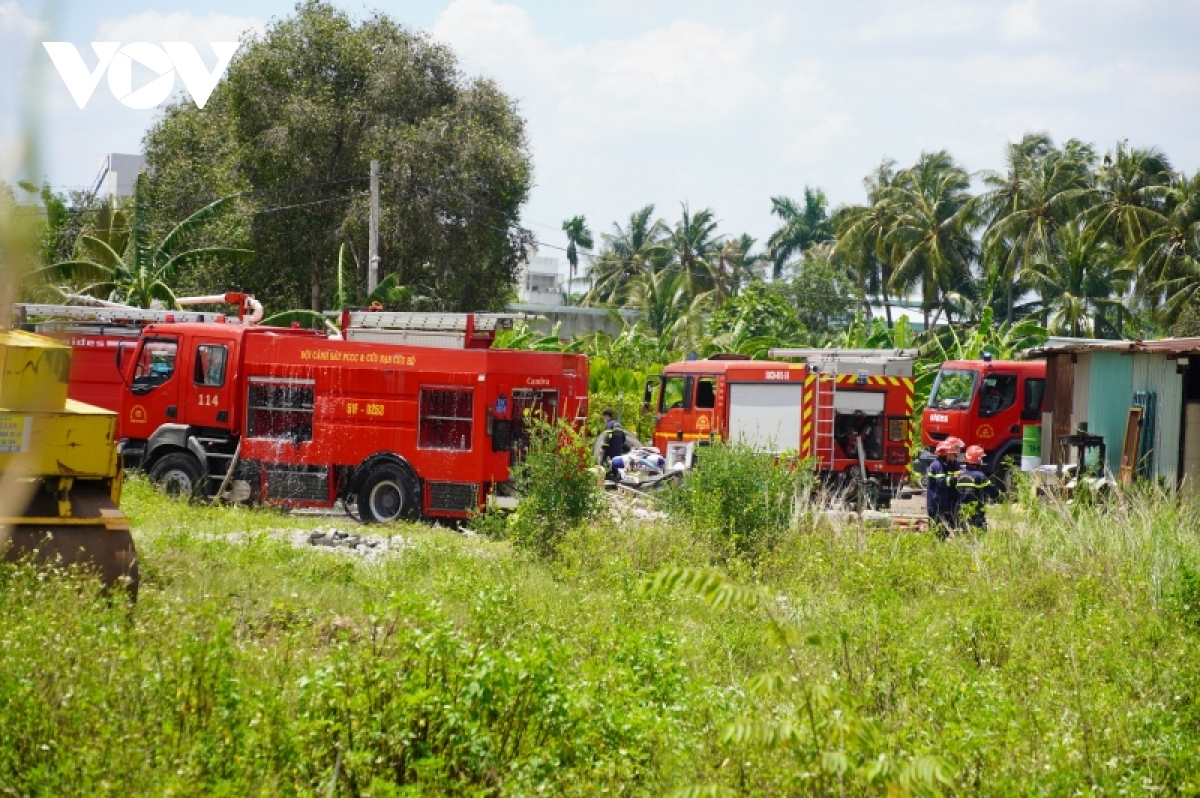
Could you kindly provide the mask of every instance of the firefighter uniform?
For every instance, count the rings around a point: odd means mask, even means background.
[[[982,530],[986,528],[986,518],[984,510],[984,503],[993,497],[996,491],[988,477],[980,470],[985,453],[981,446],[974,445],[967,448],[963,466],[955,478],[954,483],[958,501],[957,516],[960,528],[970,528],[974,530]]]
[[[626,433],[618,421],[606,415],[607,419],[605,426],[603,446],[605,464],[608,469],[606,477],[609,481],[618,481],[620,476],[613,463],[614,459],[620,457],[625,453]]]
[[[940,457],[930,465],[926,475],[928,483],[926,494],[927,513],[930,520],[930,528],[943,537],[955,528],[958,503],[958,495],[954,485],[954,480],[959,472],[958,464],[944,457]]]
[[[957,509],[959,528],[986,529],[986,520],[984,505],[991,495],[993,489],[990,479],[973,465],[967,464],[953,477],[957,495]]]

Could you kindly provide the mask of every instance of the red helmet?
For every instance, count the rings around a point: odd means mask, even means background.
[[[951,439],[947,439],[938,443],[935,449],[935,454],[940,457],[948,455],[957,451]]]
[[[961,439],[954,436],[950,436],[945,441],[946,443],[952,445],[956,451],[962,451],[966,446],[965,442]]]
[[[982,464],[985,454],[983,447],[976,445],[968,446],[965,453],[965,464],[978,465]]]

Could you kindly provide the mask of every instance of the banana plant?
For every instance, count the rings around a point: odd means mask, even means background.
[[[236,198],[232,196],[217,200],[187,217],[156,244],[149,239],[145,176],[142,172],[135,181],[131,213],[107,208],[88,232],[81,234],[77,242],[78,257],[43,267],[34,273],[43,280],[68,282],[71,288],[58,287],[60,293],[80,293],[141,308],[149,308],[157,301],[169,308],[179,307],[172,286],[186,268],[209,262],[248,262],[255,254],[249,250],[225,247],[184,248],[184,242],[194,232],[226,210]]]

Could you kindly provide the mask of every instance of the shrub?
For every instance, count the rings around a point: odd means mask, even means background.
[[[789,527],[798,508],[798,500],[813,484],[812,469],[804,464],[797,465],[769,453],[757,451],[745,444],[720,442],[698,450],[696,468],[689,474],[681,487],[664,498],[664,507],[673,516],[701,534],[711,535],[721,544],[739,555],[754,557],[770,547],[782,532]]]
[[[563,421],[553,424],[536,417],[530,419],[530,442],[524,459],[512,468],[514,483],[522,502],[509,519],[509,528],[514,544],[541,557],[554,557],[562,538],[568,531],[594,516],[599,506],[600,492],[596,476],[589,468],[592,464],[591,447],[585,435],[576,431]]]

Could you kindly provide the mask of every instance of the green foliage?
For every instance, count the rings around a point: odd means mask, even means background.
[[[715,610],[735,606],[760,612],[778,645],[787,653],[792,673],[765,672],[748,679],[747,690],[754,695],[782,698],[774,714],[764,721],[745,717],[727,725],[721,736],[722,743],[744,749],[758,749],[768,756],[777,753],[791,756],[796,768],[803,769],[808,789],[823,792],[836,788],[885,789],[889,795],[934,795],[953,783],[943,758],[931,755],[905,757],[893,751],[880,750],[885,741],[876,723],[857,716],[853,708],[843,704],[830,689],[810,684],[797,656],[796,647],[804,642],[819,644],[819,637],[805,638],[799,626],[782,618],[763,591],[738,584],[715,570],[666,567],[641,585],[642,594],[651,596],[675,593],[695,595]],[[719,794],[720,785],[690,788],[675,794],[690,795]]]
[[[593,466],[590,442],[586,435],[576,431],[564,421],[553,424],[535,416],[527,420],[530,439],[522,460],[512,466],[512,481],[522,500],[509,519],[509,528],[514,545],[543,558],[554,558],[564,536],[571,530],[593,517],[599,509],[600,493],[595,473],[589,469]]]
[[[1175,337],[1200,337],[1200,301],[1186,307],[1170,330],[1170,334]]]
[[[340,244],[348,243],[360,263],[366,260],[368,205],[365,188],[371,159],[382,163],[379,252],[384,276],[395,274],[401,286],[415,286],[440,309],[467,311],[502,308],[533,236],[519,225],[519,212],[531,187],[531,161],[524,124],[513,101],[490,80],[465,78],[451,50],[377,12],[359,22],[327,2],[304,0],[291,16],[272,21],[264,32],[246,40],[203,110],[184,100],[169,106],[146,136],[146,155],[156,183],[155,225],[165,226],[189,209],[209,203],[213,191],[245,191],[234,232],[259,254],[257,268],[210,271],[205,279],[256,293],[277,308],[327,309],[337,288],[330,264]],[[355,272],[351,296],[365,297],[366,269]]]
[[[170,501],[136,478],[126,485],[123,507],[133,521],[145,581],[136,607],[111,603],[90,583],[0,564],[0,787],[12,794],[401,795],[928,795],[1193,794],[1200,788],[1197,746],[1200,639],[1195,623],[1194,553],[1200,549],[1200,505],[1144,491],[1076,510],[1047,501],[988,509],[992,527],[984,537],[937,542],[927,535],[807,522],[785,532],[753,566],[733,559],[722,573],[711,568],[725,550],[677,521],[595,520],[563,536],[554,561],[514,555],[510,544],[413,523],[374,532],[402,537],[386,556],[365,561],[338,551],[293,546],[292,539],[331,519]]]
[[[218,199],[195,212],[176,225],[154,245],[150,240],[148,215],[147,178],[143,172],[135,180],[131,208],[128,214],[111,208],[99,217],[97,226],[81,234],[76,244],[77,254],[74,259],[45,266],[35,273],[44,280],[67,282],[59,289],[64,293],[76,292],[147,309],[156,301],[170,308],[177,307],[174,284],[180,274],[197,265],[215,262],[248,262],[255,254],[249,250],[220,246],[186,248],[185,244],[210,221],[228,210],[234,202],[234,196]]]
[[[795,308],[800,324],[814,335],[827,336],[834,334],[838,328],[844,328],[861,305],[863,294],[846,269],[839,265],[830,257],[827,247],[813,247],[804,259],[795,266],[783,289],[790,304]]]
[[[668,513],[682,525],[697,534],[709,536],[730,555],[754,558],[766,553],[791,525],[812,486],[812,471],[808,465],[785,461],[771,453],[756,451],[746,444],[718,442],[699,449],[696,455],[697,467],[687,475],[682,486],[666,495],[662,502]]]
[[[803,343],[808,336],[794,309],[780,293],[761,281],[755,281],[713,313],[708,324],[708,332],[712,338],[709,347],[717,351],[727,351],[764,356],[765,350],[772,346]]]

